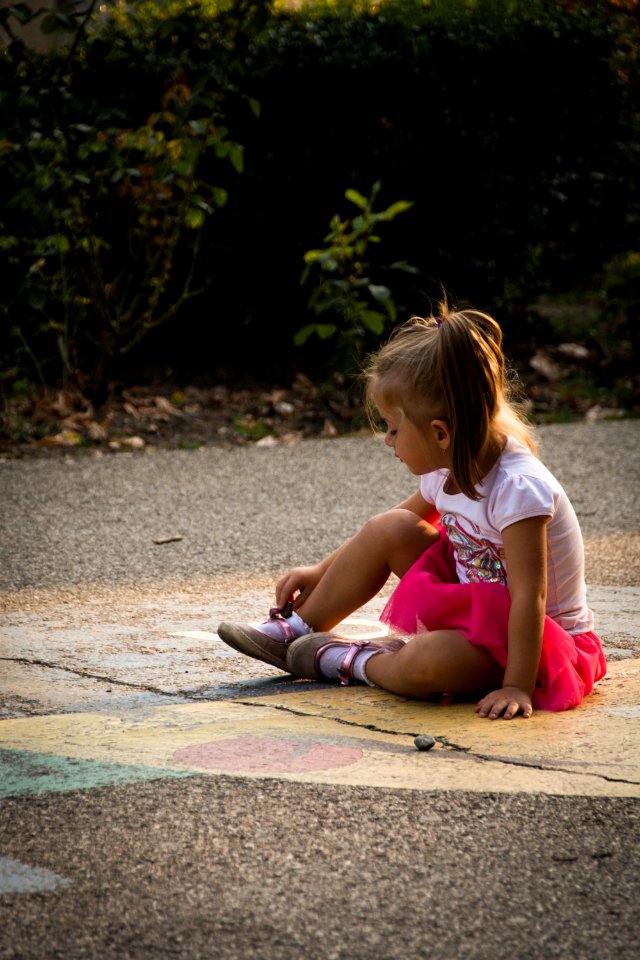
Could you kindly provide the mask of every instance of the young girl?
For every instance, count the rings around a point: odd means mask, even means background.
[[[291,569],[276,585],[276,605],[265,624],[219,624],[218,636],[235,649],[301,677],[367,683],[412,699],[439,694],[481,695],[475,710],[483,718],[531,717],[533,707],[557,711],[575,707],[606,672],[606,663],[586,600],[583,541],[576,515],[561,485],[537,458],[531,429],[511,402],[500,327],[489,315],[473,310],[453,311],[443,302],[436,317],[410,319],[370,360],[365,373],[367,406],[386,422],[385,443],[419,480],[418,490],[400,505],[370,519],[357,534],[318,564]],[[400,581],[381,615],[393,632],[382,638],[354,642],[328,632],[379,592],[392,572]]]

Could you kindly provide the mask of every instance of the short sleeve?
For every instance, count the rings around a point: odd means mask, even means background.
[[[489,515],[492,525],[501,532],[512,523],[535,516],[555,516],[559,493],[545,479],[524,475],[509,476],[492,492],[489,507]]]
[[[441,491],[448,476],[448,470],[437,470],[420,476],[420,492],[423,498],[429,503],[436,504],[438,495]]]

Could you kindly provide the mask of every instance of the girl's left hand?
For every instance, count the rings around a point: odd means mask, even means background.
[[[531,697],[523,690],[514,686],[508,686],[492,692],[479,701],[476,707],[476,713],[483,717],[491,719],[496,719],[501,716],[508,721],[521,712],[524,718],[529,718],[533,713]]]

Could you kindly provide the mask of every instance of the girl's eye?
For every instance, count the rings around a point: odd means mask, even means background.
[[[397,430],[395,429],[389,429],[388,427],[387,432],[388,436],[393,437],[395,437],[397,434]]]

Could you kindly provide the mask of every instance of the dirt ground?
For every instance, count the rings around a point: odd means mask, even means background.
[[[126,449],[192,449],[203,446],[235,446],[253,443],[265,445],[314,437],[333,437],[369,428],[363,413],[359,394],[339,380],[318,386],[299,373],[288,388],[270,387],[231,388],[221,385],[207,387],[160,382],[114,390],[106,403],[99,410],[74,390],[50,390],[36,399],[27,397],[5,405],[0,441],[0,455],[7,457],[53,456],[73,453],[98,455]]]
[[[211,384],[183,383],[164,378],[132,386],[113,386],[106,402],[97,408],[77,390],[60,388],[37,392],[27,391],[0,402],[0,457],[5,459],[67,455],[103,455],[121,450],[190,449],[206,446],[270,445],[315,437],[331,437],[371,430],[362,408],[362,394],[359,382],[336,375],[329,380],[317,383],[299,371],[288,384],[234,387],[218,383]],[[640,414],[637,408],[621,409],[611,397],[583,391],[584,381],[572,379],[584,357],[569,361],[560,353],[538,352],[530,359],[526,376],[521,378],[523,407],[535,422],[613,419]],[[575,381],[582,385],[577,389],[567,388]]]

